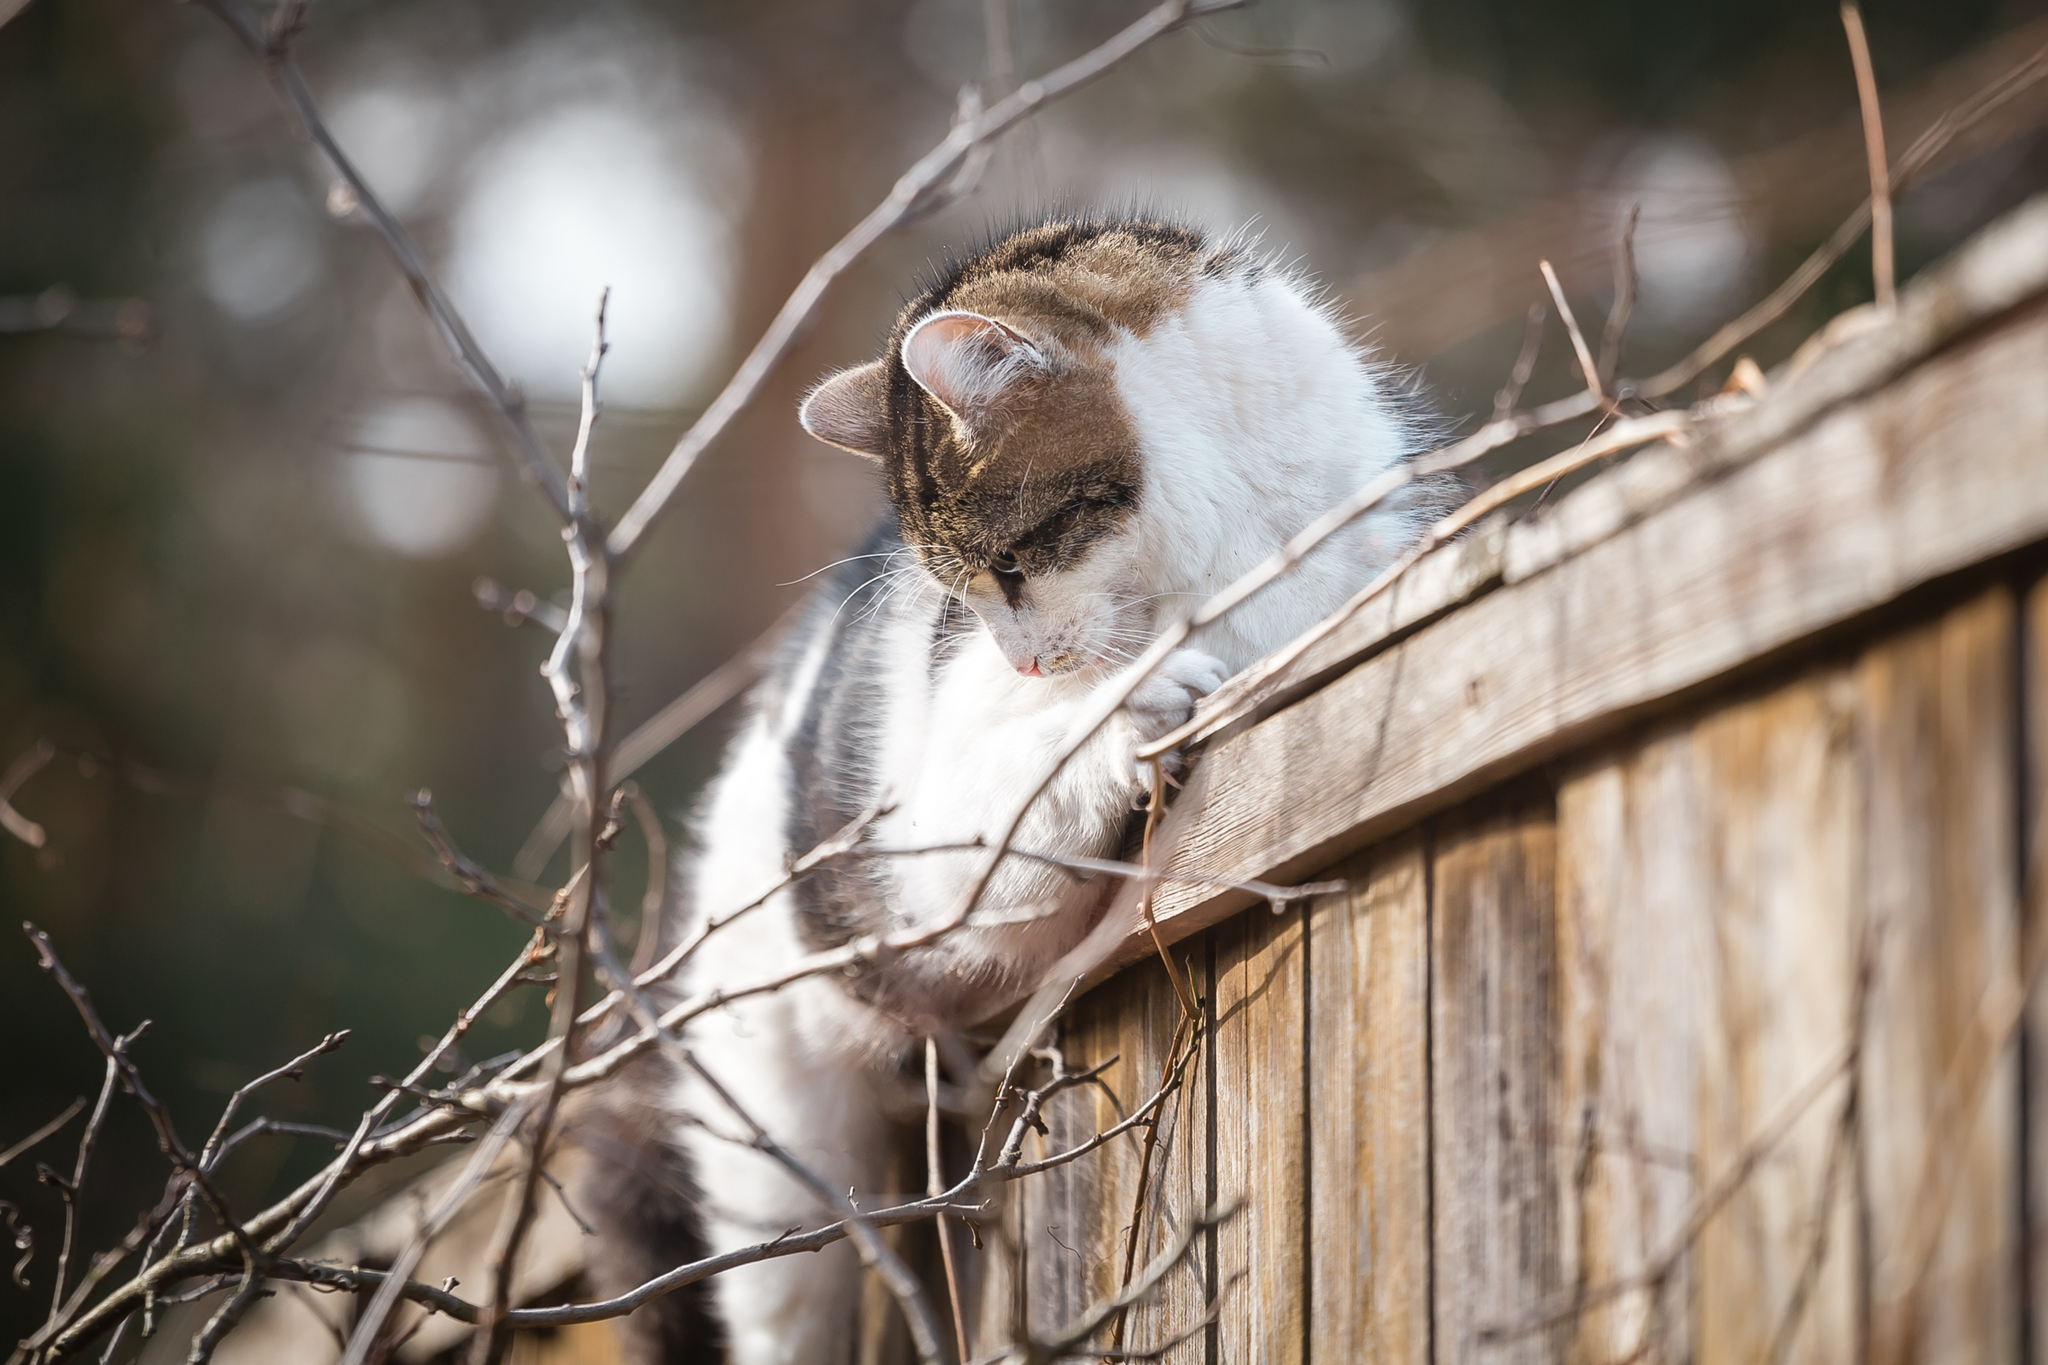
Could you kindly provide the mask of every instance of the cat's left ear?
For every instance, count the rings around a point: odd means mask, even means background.
[[[879,460],[885,457],[887,428],[887,381],[883,362],[875,361],[837,373],[821,382],[804,400],[799,411],[799,423],[813,436],[844,449]]]
[[[1037,391],[1051,368],[1045,355],[1018,330],[993,318],[966,312],[945,312],[924,319],[904,338],[901,350],[904,366],[914,380],[956,416],[971,434],[981,435],[1005,423],[1018,404]]]

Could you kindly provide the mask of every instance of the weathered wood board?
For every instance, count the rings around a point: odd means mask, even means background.
[[[1556,1330],[1519,1331],[1519,1323],[1553,1299],[1563,1286],[1558,1189],[1552,1168],[1559,1069],[1554,895],[1555,819],[1549,801],[1480,807],[1433,830],[1430,961],[1431,1118],[1435,1330],[1441,1359],[1550,1360]]]
[[[1303,907],[1296,906],[1279,915],[1262,910],[1238,917],[1215,930],[1215,1189],[1220,1204],[1237,1206],[1235,1214],[1218,1229],[1217,1267],[1233,1304],[1219,1324],[1219,1359],[1292,1364],[1306,1360],[1306,1291],[1308,1275],[1306,1047],[1304,1027],[1308,1001]]]
[[[1376,1365],[1419,1365],[1430,1358],[1429,1034],[1418,1025],[1429,1016],[1429,875],[1422,841],[1413,837],[1329,869],[1349,884],[1345,893],[1316,898],[1308,918],[1309,1268],[1310,1358]]]

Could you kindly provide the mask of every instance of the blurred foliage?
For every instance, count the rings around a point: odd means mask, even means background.
[[[424,785],[471,856],[504,868],[554,791],[553,720],[536,671],[548,639],[477,609],[469,585],[480,574],[549,596],[567,577],[540,503],[486,462],[491,441],[368,232],[325,211],[327,183],[251,64],[204,11],[154,0],[36,0],[0,30],[0,297],[55,317],[66,301],[145,300],[147,339],[72,326],[0,336],[0,766],[41,737],[209,782],[314,790],[410,837],[406,795]],[[869,353],[917,269],[1046,202],[1148,203],[1227,225],[1257,217],[1269,246],[1298,253],[1338,294],[1446,239],[1598,181],[1649,139],[1674,137],[1728,163],[1853,117],[1854,97],[1834,3],[1681,6],[1634,0],[1273,0],[1167,42],[1007,143],[978,197],[888,244],[849,281],[757,408],[706,462],[627,580],[621,625],[622,725],[633,726],[744,643],[856,539],[880,506],[866,467],[804,441],[789,414],[810,378]],[[395,90],[413,102],[355,102],[369,166],[411,176],[407,216],[432,256],[456,269],[477,233],[578,208],[576,181],[535,180],[530,200],[479,199],[525,118],[582,101],[642,112],[699,226],[674,237],[709,300],[670,328],[700,356],[647,407],[615,406],[599,432],[597,494],[616,512],[807,264],[944,128],[957,82],[982,76],[982,0],[577,5],[538,0],[323,0],[299,46],[322,98]],[[403,1070],[524,937],[488,907],[416,881],[347,837],[215,790],[203,799],[149,794],[62,760],[30,782],[16,803],[51,834],[42,853],[0,837],[0,900],[46,927],[115,1027],[156,1021],[136,1055],[195,1143],[232,1086],[340,1026],[356,1030],[347,1048],[255,1106],[282,1117],[345,1123],[373,1098],[366,1076]],[[100,1063],[25,942],[0,940],[0,1150],[98,1082]],[[2048,180],[2048,149],[2031,132],[1943,176],[1901,206],[1902,264],[1918,266]],[[1899,89],[2042,11],[2006,0],[1878,0],[1867,11],[1882,83]],[[1645,320],[1641,365],[1666,361],[1780,277],[1832,226],[1750,215],[1710,320]],[[139,1118],[120,1108],[87,1201],[87,1246],[106,1245],[156,1193],[163,1172]],[[1452,418],[1484,412],[1521,337],[1520,304],[1438,355],[1412,354]],[[25,1292],[0,1286],[0,1335],[10,1340],[41,1317],[58,1203],[32,1176],[37,1158],[68,1169],[75,1126],[0,1175],[43,1246]],[[1039,71],[1129,21],[1138,1],[1015,0],[1020,66]],[[716,762],[720,723],[681,742],[639,776],[675,826]],[[253,1202],[316,1166],[319,1142],[252,1144],[226,1176],[231,1197]],[[1760,355],[1771,360],[1824,317],[1868,298],[1867,255],[1846,261]],[[552,371],[526,373],[545,430],[567,447],[575,349]],[[479,1058],[536,1035],[544,1012],[529,998],[494,1014],[467,1052]],[[392,452],[362,433],[405,428],[403,401],[444,411],[441,448]],[[480,287],[494,315],[523,307],[522,279],[490,275]],[[1533,393],[1570,388],[1561,345],[1551,346]],[[469,523],[404,520],[469,500]],[[619,904],[637,901],[636,846],[628,845]]]

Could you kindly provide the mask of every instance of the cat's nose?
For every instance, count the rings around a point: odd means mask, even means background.
[[[1021,662],[1012,661],[1014,669],[1022,676],[1033,677],[1043,676],[1037,656],[1033,655]]]

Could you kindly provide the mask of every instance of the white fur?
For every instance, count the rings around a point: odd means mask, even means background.
[[[928,580],[880,610],[889,636],[890,710],[873,718],[882,780],[894,806],[869,836],[882,849],[995,839],[1063,744],[1089,700],[1157,631],[1248,570],[1319,514],[1402,457],[1410,442],[1376,372],[1300,282],[1270,271],[1201,280],[1183,310],[1111,346],[1116,386],[1140,441],[1145,478],[1137,510],[1070,571],[1031,584],[1014,609],[985,577],[963,593],[986,627],[957,645],[928,686],[934,604],[943,587]],[[885,1134],[879,1085],[916,1034],[991,1012],[1038,985],[1041,974],[1088,929],[1085,910],[1042,911],[1063,883],[1056,872],[1010,860],[989,890],[986,922],[950,937],[910,982],[899,1017],[885,1017],[826,979],[734,1003],[691,1026],[691,1047],[759,1120],[833,1185],[875,1207]],[[1399,512],[1366,517],[1172,658],[1069,765],[1024,822],[1018,848],[1093,855],[1108,851],[1139,788],[1132,748],[1183,721],[1197,697],[1324,617],[1397,552],[1413,532]],[[753,718],[710,792],[689,874],[698,913],[721,914],[756,897],[802,849],[785,848],[787,772],[783,746],[819,676],[815,658],[803,660],[778,711]],[[722,1275],[714,1282],[735,1365],[811,1365],[843,1357],[859,1275],[849,1244],[819,1254],[776,1259]],[[711,1249],[722,1251],[827,1219],[817,1200],[761,1155],[693,1126],[680,1128],[708,1201]],[[792,898],[785,892],[731,929],[713,936],[689,969],[693,988],[762,978],[801,956]],[[954,910],[980,853],[888,859],[884,894],[892,927],[934,923]],[[1007,994],[961,996],[950,968],[1001,964]],[[714,1098],[686,1082],[674,1102],[712,1127],[737,1131]],[[1019,676],[1035,662],[1050,676]]]

